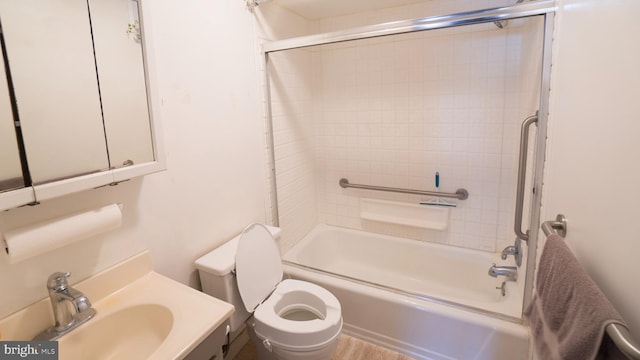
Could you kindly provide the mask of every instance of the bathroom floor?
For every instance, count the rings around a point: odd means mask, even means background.
[[[413,360],[412,358],[373,344],[345,335],[341,335],[336,352],[331,360]],[[234,358],[234,360],[256,360],[255,347],[253,343],[249,341]]]

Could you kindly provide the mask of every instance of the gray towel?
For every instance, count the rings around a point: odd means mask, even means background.
[[[605,327],[610,323],[618,323],[624,325],[622,318],[609,302],[599,288],[586,273],[565,243],[563,238],[554,234],[548,237],[541,256],[536,279],[536,296],[524,315],[529,320],[535,354],[541,359],[581,360],[596,359],[626,359],[605,333]]]

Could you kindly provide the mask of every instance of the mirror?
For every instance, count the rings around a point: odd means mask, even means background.
[[[22,134],[27,164],[32,183],[26,185],[37,185],[136,164],[154,161],[154,151],[152,141],[137,4],[134,0],[15,0],[0,0],[0,19],[6,44],[7,56]],[[8,164],[3,151],[0,168]],[[3,131],[2,136],[16,131]]]
[[[9,66],[13,83],[27,160],[33,184],[39,184],[77,175],[108,169],[109,165],[101,114],[99,92],[94,59],[89,16],[85,0],[0,0],[0,13]]]
[[[5,72],[4,57],[0,51],[0,192],[24,187],[24,182],[22,174],[21,164],[15,132],[13,114],[9,94],[9,89]]]
[[[102,101],[104,121],[111,168],[116,168],[153,161],[154,157],[150,126],[143,58],[143,53],[138,4],[135,0],[89,0],[95,49],[95,54]]]

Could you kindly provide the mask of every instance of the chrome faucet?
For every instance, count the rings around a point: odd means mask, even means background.
[[[519,237],[517,237],[514,244],[506,247],[502,250],[501,257],[502,260],[506,260],[508,255],[513,255],[515,259],[517,266],[520,267],[522,263],[522,257],[523,259],[521,240]]]
[[[517,271],[517,267],[511,266],[497,266],[494,262],[489,269],[488,274],[493,277],[501,276],[505,276],[505,281],[517,281],[518,275]]]
[[[49,276],[47,283],[47,287],[52,307],[55,324],[35,337],[34,340],[42,340],[53,341],[77,327],[92,318],[96,313],[87,297],[82,293],[70,287],[67,280],[71,273],[55,272]]]
[[[511,245],[504,248],[501,254],[501,258],[502,260],[506,260],[508,255],[516,255],[518,252],[517,248],[515,246]]]

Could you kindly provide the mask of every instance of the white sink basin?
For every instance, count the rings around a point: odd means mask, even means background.
[[[88,359],[98,360],[103,359],[147,359],[163,343],[172,329],[173,321],[173,316],[170,310],[165,306],[153,304],[145,304],[125,308],[100,319],[92,319],[85,324],[59,339],[59,352],[66,359],[77,359],[81,360]]]
[[[215,333],[221,342],[224,338],[224,324],[233,311],[233,306],[152,271],[151,259],[148,252],[144,252],[72,286],[88,297],[96,311],[94,317],[58,339],[59,360],[137,359],[170,360],[183,359],[194,351],[199,353],[204,349],[198,345]],[[54,324],[50,300],[46,298],[0,320],[3,341],[12,340],[27,341]],[[215,350],[215,346],[204,351],[208,355],[210,350]],[[209,341],[202,343],[211,346]]]

